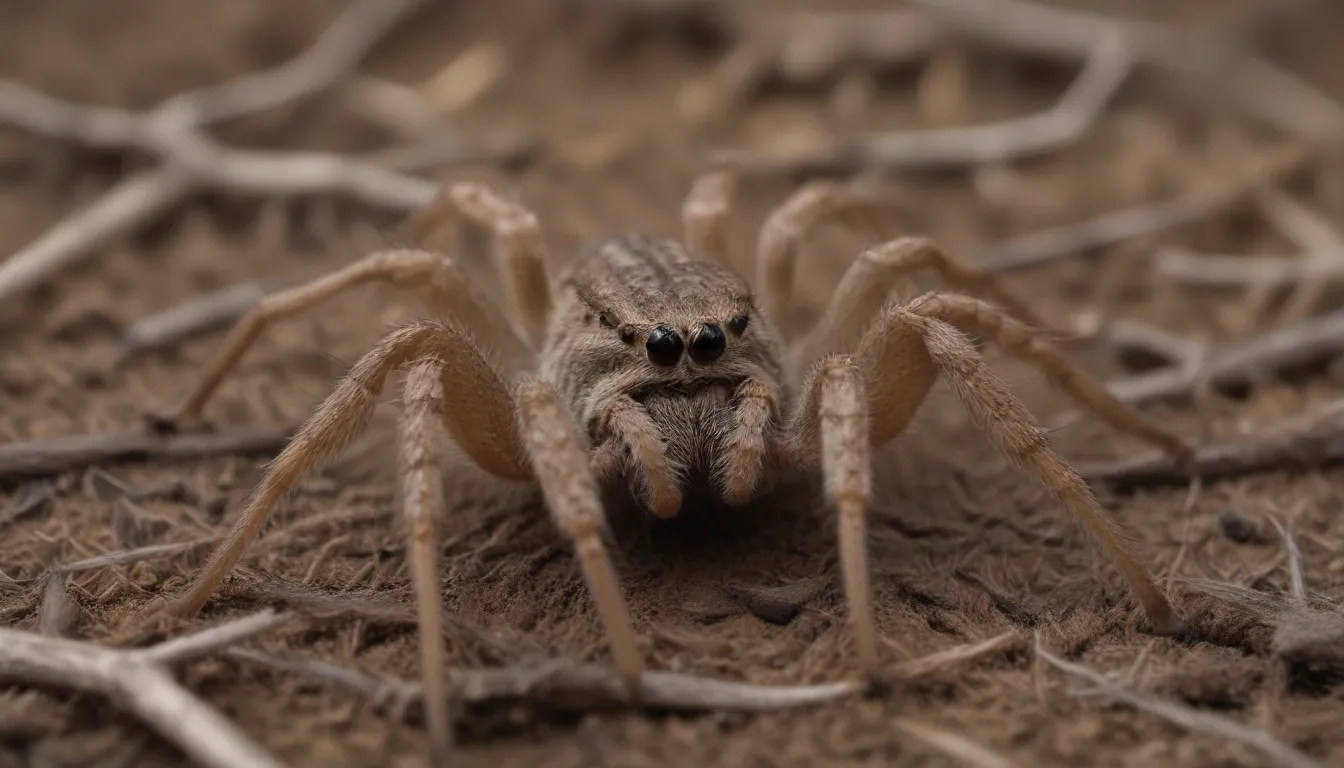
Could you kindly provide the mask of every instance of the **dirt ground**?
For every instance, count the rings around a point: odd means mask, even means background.
[[[1306,588],[1323,607],[1344,598],[1343,474],[1274,472],[1202,485],[1101,495],[1180,602],[1191,629],[1180,639],[1148,636],[1120,580],[1053,500],[982,438],[949,391],[937,390],[904,438],[879,455],[871,553],[885,665],[1016,632],[1012,647],[901,683],[885,695],[769,714],[560,713],[522,705],[469,711],[461,720],[459,765],[966,765],[898,727],[911,720],[955,733],[1018,765],[1267,766],[1266,757],[1223,737],[1184,728],[1092,691],[1033,657],[1031,642],[1131,687],[1259,728],[1327,765],[1344,765],[1344,671],[1293,657],[1291,617],[1275,610],[1289,590],[1289,555],[1269,517],[1286,521],[1300,547]],[[656,33],[625,49],[610,49],[547,1],[439,3],[380,44],[365,71],[417,83],[478,42],[501,45],[510,66],[500,83],[453,119],[468,137],[526,136],[538,149],[522,169],[474,165],[438,174],[491,182],[538,211],[557,259],[600,236],[628,230],[677,235],[681,200],[711,146],[760,146],[802,133],[929,127],[931,108],[917,98],[921,64],[877,73],[872,100],[856,112],[836,107],[836,81],[766,87],[711,124],[690,127],[677,115],[677,91],[725,55],[724,43],[702,33]],[[216,331],[113,368],[122,332],[140,317],[235,281],[316,276],[372,246],[397,217],[343,200],[299,200],[283,205],[209,192],[131,236],[99,244],[95,257],[0,311],[0,441],[122,430],[180,402],[224,336]],[[807,488],[798,503],[771,499],[730,520],[679,519],[622,549],[621,574],[649,662],[656,668],[759,683],[808,684],[851,677],[855,665],[828,514]],[[262,636],[248,645],[396,678],[417,678],[414,617],[397,494],[394,385],[356,447],[305,482],[198,621],[204,626],[269,605],[326,612],[324,620]],[[1283,137],[1144,72],[1077,144],[1041,158],[985,170],[897,176],[900,203],[877,234],[927,233],[963,259],[1006,238],[1207,185]],[[0,8],[0,74],[73,101],[132,107],[275,63],[305,48],[342,5],[314,0],[204,2],[49,0]],[[442,583],[451,664],[479,668],[548,657],[606,661],[606,644],[576,565],[535,498],[456,464],[450,472]],[[0,485],[0,625],[37,630],[46,567],[130,547],[201,540],[224,530],[266,457],[114,464],[53,479]],[[1292,246],[1249,205],[1162,234],[1011,274],[1007,283],[1055,325],[1077,329],[1099,317],[1135,318],[1202,341],[1220,342],[1256,333],[1239,293],[1178,289],[1154,279],[1145,257],[1164,244],[1215,253],[1288,253]],[[401,717],[331,683],[222,656],[186,666],[182,681],[288,765],[418,765],[426,739],[417,714]],[[370,286],[268,330],[206,410],[216,427],[284,427],[303,419],[363,351],[393,324],[415,317],[415,305],[392,288]],[[181,754],[104,698],[20,685],[0,689],[0,766],[186,765]],[[0,131],[0,254],[13,253],[146,160]],[[133,635],[149,608],[182,589],[207,547],[78,575],[66,585],[65,635],[92,640]],[[1237,392],[1144,407],[1191,441],[1254,433],[1344,394],[1338,369],[1320,368]],[[1072,78],[1071,69],[974,47],[959,122],[982,122],[1043,108]],[[387,137],[329,99],[230,127],[223,135],[239,145],[357,151],[385,145]],[[1344,56],[1328,44],[1344,35],[1344,13],[1321,9],[1276,20],[1271,52],[1333,97],[1344,98]],[[870,234],[827,228],[808,243],[798,301],[813,314]],[[1144,448],[1086,417],[1051,433],[1059,452],[1077,462],[1126,456]],[[732,239],[735,259],[747,271],[756,226],[799,179],[748,178]],[[992,363],[1048,425],[1071,407],[1041,376],[987,348]],[[764,621],[743,594],[780,585],[803,607],[787,622]],[[1325,164],[1285,188],[1329,212]],[[1109,379],[1134,372],[1102,348],[1077,354],[1088,371]],[[1192,0],[1172,14],[1214,25],[1248,2],[1206,19]],[[490,276],[480,248],[466,250],[473,273]]]

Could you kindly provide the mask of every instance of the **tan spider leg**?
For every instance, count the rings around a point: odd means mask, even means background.
[[[868,558],[867,517],[871,491],[871,452],[869,436],[869,402],[865,397],[862,373],[850,356],[835,356],[822,361],[811,378],[802,402],[803,416],[796,423],[810,430],[811,456],[819,454],[826,497],[835,505],[839,527],[839,545],[845,595],[849,604],[860,669],[864,677],[875,678],[878,666],[878,642],[873,616]]]
[[[295,485],[303,473],[340,452],[362,431],[375,407],[388,374],[408,361],[422,360],[411,372],[406,387],[401,450],[404,509],[408,525],[408,553],[419,615],[419,640],[428,730],[439,763],[451,746],[452,736],[444,678],[445,660],[441,635],[437,572],[438,554],[436,516],[444,510],[440,446],[431,424],[438,419],[479,466],[500,477],[523,479],[531,477],[514,429],[512,404],[503,383],[462,329],[421,321],[390,334],[361,359],[270,466],[265,477],[223,544],[214,552],[178,605],[178,612],[188,617],[197,613],[240,558],[269,517],[277,501]],[[446,409],[443,402],[446,391],[470,407]]]
[[[847,186],[829,181],[815,181],[802,186],[768,215],[759,230],[757,242],[756,285],[766,314],[786,338],[792,336],[796,326],[792,306],[798,250],[803,240],[824,220],[860,203],[862,199]]]
[[[515,364],[527,359],[530,353],[497,309],[476,299],[466,278],[450,259],[442,255],[418,250],[398,250],[374,253],[338,271],[305,284],[264,297],[254,305],[234,328],[184,404],[170,420],[175,427],[186,426],[199,421],[206,404],[223,380],[271,322],[306,311],[325,301],[360,285],[377,280],[383,280],[416,292],[427,307],[448,312],[472,331],[500,341],[499,350],[508,363]]]
[[[917,298],[906,306],[910,312],[943,321],[965,332],[979,334],[992,340],[1010,354],[1038,366],[1055,385],[1114,428],[1158,447],[1173,457],[1188,460],[1195,451],[1183,440],[1160,427],[1130,405],[1114,397],[1104,386],[1071,363],[1057,348],[1040,338],[1029,328],[989,304],[968,296],[944,293],[930,293]]]
[[[183,616],[196,615],[239,560],[272,513],[274,506],[307,471],[338,454],[362,431],[375,408],[388,375],[406,363],[431,357],[443,362],[442,382],[453,401],[469,407],[454,407],[444,412],[444,426],[475,463],[497,477],[522,480],[531,479],[523,448],[517,436],[511,400],[500,377],[462,329],[422,320],[392,332],[361,358],[272,463],[223,544],[214,551],[180,601],[177,610]]]
[[[439,587],[439,542],[438,516],[447,508],[443,493],[443,458],[437,425],[447,420],[443,384],[444,372],[442,364],[435,359],[416,364],[407,377],[403,396],[404,406],[400,451],[403,492],[403,508],[407,525],[407,549],[418,614],[418,636],[426,721],[435,765],[445,765],[453,739],[453,729],[444,677],[446,662],[441,627]]]
[[[985,298],[1006,310],[1010,315],[1032,327],[1043,330],[1045,326],[1033,311],[1004,288],[992,274],[980,267],[962,264],[950,258],[932,241],[926,238],[906,237],[890,241],[865,250],[846,272],[832,296],[822,317],[803,343],[798,346],[797,362],[808,363],[830,352],[851,351],[888,300],[895,283],[901,278],[921,269],[932,268],[952,288]]]
[[[518,422],[547,505],[558,527],[573,543],[583,572],[606,630],[616,667],[632,696],[638,696],[644,666],[628,610],[613,566],[602,539],[605,522],[597,484],[575,427],[554,389],[544,382],[532,381],[520,385],[517,391]]]
[[[413,243],[425,242],[433,231],[445,223],[456,223],[460,216],[492,231],[496,253],[515,317],[519,318],[528,341],[534,349],[542,343],[551,309],[550,287],[546,271],[548,253],[536,215],[522,205],[506,199],[486,186],[470,183],[457,183],[447,187],[433,203],[410,216],[401,227],[402,237]]]
[[[730,504],[742,504],[749,500],[759,484],[766,463],[768,441],[766,430],[779,406],[779,395],[775,388],[758,379],[750,378],[739,385],[735,394],[738,404],[734,411],[734,424],[724,450],[723,499]]]
[[[726,266],[730,266],[727,226],[741,174],[734,168],[724,167],[710,170],[700,176],[693,184],[683,203],[682,214],[684,237],[686,244],[691,251]]]
[[[1114,521],[1105,512],[1082,477],[1048,445],[1044,431],[1025,406],[992,371],[963,334],[939,318],[936,301],[941,297],[933,295],[908,307],[892,305],[865,337],[855,357],[864,375],[872,419],[870,437],[871,445],[881,445],[891,441],[907,426],[939,373],[944,375],[981,429],[1005,455],[1031,472],[1047,489],[1056,494],[1085,526],[1129,584],[1155,632],[1167,634],[1179,631],[1182,622]]]
[[[674,517],[679,513],[682,502],[682,494],[677,485],[669,462],[663,451],[660,430],[650,415],[630,397],[624,395],[617,398],[606,411],[606,430],[627,446],[648,486],[650,494],[650,510],[654,516],[665,519]]]

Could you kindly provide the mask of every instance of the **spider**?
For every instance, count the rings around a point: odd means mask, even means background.
[[[708,493],[729,506],[750,503],[786,471],[819,471],[826,499],[837,512],[843,584],[861,673],[877,675],[878,657],[865,542],[872,450],[901,435],[939,376],[947,380],[980,427],[1003,453],[1031,472],[1079,518],[1126,580],[1155,633],[1176,633],[1182,621],[1079,474],[1051,448],[1033,416],[983,361],[965,333],[977,333],[1044,370],[1055,384],[1112,426],[1186,458],[1191,448],[1106,392],[1036,332],[1033,314],[984,271],[952,261],[928,239],[902,238],[868,248],[851,264],[816,326],[787,344],[778,323],[788,322],[798,245],[815,226],[864,202],[853,186],[826,181],[808,183],[767,216],[759,231],[756,288],[728,266],[727,228],[739,181],[734,168],[710,168],[694,182],[682,206],[683,242],[635,233],[591,245],[549,281],[547,254],[536,215],[483,185],[447,184],[435,201],[403,223],[407,242],[421,242],[446,221],[467,220],[490,230],[516,324],[477,294],[450,257],[416,248],[378,252],[314,282],[263,298],[240,322],[171,424],[196,423],[212,393],[269,322],[298,313],[367,281],[384,280],[411,290],[443,320],[411,322],[389,333],[361,358],[271,464],[224,543],[214,551],[176,607],[183,616],[197,613],[242,556],[279,501],[307,470],[341,452],[364,428],[390,373],[406,370],[399,454],[409,558],[420,620],[420,655],[431,735],[447,721],[437,595],[437,517],[444,507],[438,430],[445,430],[475,464],[498,478],[536,484],[555,523],[572,544],[607,636],[615,666],[632,696],[638,695],[644,660],[605,542],[604,494],[622,493],[657,519],[677,516],[690,492]],[[963,293],[931,292],[904,304],[887,299],[897,279],[927,267]],[[476,338],[494,338],[503,366],[492,363]]]

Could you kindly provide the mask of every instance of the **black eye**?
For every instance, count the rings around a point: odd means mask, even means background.
[[[706,325],[698,329],[692,337],[690,347],[690,356],[697,363],[710,363],[717,359],[723,354],[726,344],[726,338],[721,328],[716,325]]]
[[[619,334],[621,341],[627,344],[632,344],[636,337],[636,331],[634,327],[629,325],[622,325],[619,330]]]
[[[599,314],[598,318],[601,325],[605,327],[612,328],[617,327],[618,322],[613,312],[609,310],[604,310]]]
[[[649,336],[646,342],[646,350],[650,361],[659,366],[668,367],[676,365],[684,351],[685,345],[680,335],[673,328],[663,325],[655,328]]]
[[[747,315],[741,315],[731,318],[729,321],[729,328],[736,333],[741,333],[747,329],[750,319]]]

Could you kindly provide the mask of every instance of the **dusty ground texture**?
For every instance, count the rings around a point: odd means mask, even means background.
[[[1093,694],[1032,657],[1030,640],[1127,685],[1261,728],[1325,764],[1344,765],[1344,686],[1279,607],[1289,588],[1288,552],[1268,516],[1286,521],[1300,546],[1306,588],[1325,612],[1344,595],[1341,472],[1283,473],[1104,498],[1191,617],[1187,638],[1151,638],[1118,578],[1037,484],[999,458],[948,393],[939,389],[906,437],[881,455],[871,551],[885,663],[893,664],[1013,631],[1024,643],[898,686],[886,696],[768,715],[557,714],[523,707],[466,714],[458,765],[955,765],[951,758],[895,727],[901,717],[956,733],[1020,765],[1265,765],[1265,757],[1221,737],[1192,731]],[[724,50],[702,35],[653,35],[629,50],[604,50],[542,2],[443,3],[380,45],[366,70],[410,82],[422,79],[478,41],[502,45],[511,65],[503,81],[455,120],[469,136],[531,135],[540,151],[524,170],[471,167],[444,176],[485,180],[517,195],[541,215],[553,253],[564,259],[586,240],[631,228],[676,235],[679,205],[707,146],[759,146],[789,132],[919,127],[949,113],[917,100],[918,64],[880,73],[866,109],[837,108],[832,81],[758,92],[711,125],[687,127],[673,108],[682,83],[709,72]],[[280,207],[215,193],[196,197],[152,227],[101,245],[92,261],[0,311],[0,440],[131,429],[146,412],[176,405],[222,340],[219,332],[111,368],[123,330],[143,315],[238,280],[309,277],[347,262],[396,219],[344,201],[299,201]],[[624,549],[621,571],[647,655],[654,667],[764,683],[817,683],[851,676],[853,657],[827,513],[813,500],[762,505],[734,520],[681,520]],[[203,625],[270,605],[324,610],[337,616],[250,643],[387,677],[416,678],[415,632],[396,494],[393,386],[368,435],[285,504],[235,576],[199,620]],[[1076,146],[1009,168],[899,178],[900,204],[880,233],[925,232],[965,259],[1006,237],[1206,185],[1280,137],[1143,74]],[[73,100],[132,107],[278,61],[302,49],[339,9],[334,2],[190,3],[54,0],[6,5],[0,25],[0,74]],[[463,466],[452,469],[442,582],[451,663],[477,668],[544,656],[606,660],[600,628],[572,558],[531,495],[494,487]],[[205,539],[229,524],[265,457],[230,457],[206,461],[117,465],[0,489],[0,625],[37,629],[45,567],[127,547]],[[1154,237],[1013,274],[1009,283],[1055,324],[1071,328],[1093,316],[1136,318],[1203,340],[1227,340],[1252,334],[1237,292],[1193,292],[1156,284],[1144,259],[1158,244],[1229,253],[1290,251],[1284,237],[1248,207]],[[415,765],[426,741],[415,712],[401,718],[329,683],[224,658],[189,664],[183,681],[289,765]],[[217,427],[282,427],[302,420],[362,350],[415,310],[397,291],[371,286],[270,330],[207,409]],[[0,765],[179,765],[185,758],[103,698],[17,685],[0,688]],[[142,161],[0,132],[0,254],[12,253]],[[48,628],[89,639],[133,636],[155,602],[182,589],[205,548],[76,576],[65,587],[71,612]],[[1230,395],[1145,407],[1192,441],[1254,432],[1342,394],[1338,375],[1325,368]],[[970,98],[952,113],[965,123],[1020,114],[1048,104],[1073,73],[1005,52],[970,56]],[[239,143],[356,151],[386,138],[327,101],[315,106],[229,128]],[[1344,33],[1344,15],[1328,11],[1279,20],[1272,42],[1287,63],[1334,96],[1344,97],[1343,60],[1327,43]],[[828,228],[808,245],[799,301],[814,311],[866,238]],[[1088,418],[1052,433],[1057,449],[1077,461],[1119,457],[1141,449]],[[733,245],[745,270],[757,222],[793,188],[789,180],[748,180]],[[988,350],[994,364],[1048,424],[1070,405],[1033,372]],[[803,609],[785,624],[767,622],[743,606],[742,589],[798,585]],[[1295,178],[1288,189],[1310,204],[1329,210],[1319,172]],[[1079,361],[1101,377],[1128,372],[1106,352],[1080,352]],[[463,253],[488,278],[479,249]]]

